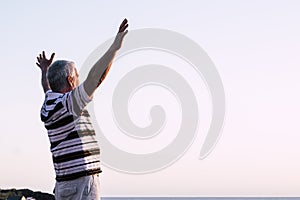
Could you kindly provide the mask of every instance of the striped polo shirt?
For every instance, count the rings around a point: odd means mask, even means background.
[[[101,172],[100,165],[100,150],[95,136],[95,132],[91,122],[89,112],[84,108],[93,98],[89,97],[85,91],[83,84],[82,84],[71,91],[66,93],[58,93],[48,90],[45,95],[45,100],[41,109],[41,118],[48,132],[48,136],[50,141],[54,167],[55,169],[57,181],[65,181],[75,179],[84,176],[95,174]]]

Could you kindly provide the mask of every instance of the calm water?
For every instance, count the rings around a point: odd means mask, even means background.
[[[300,200],[300,197],[258,197],[216,197],[125,197],[122,198],[118,197],[112,197],[106,198],[104,197],[100,199],[103,200]]]

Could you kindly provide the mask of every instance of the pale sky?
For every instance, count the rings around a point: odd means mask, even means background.
[[[0,75],[2,95],[0,99],[1,111],[1,130],[0,149],[1,153],[0,188],[28,188],[52,193],[55,182],[55,175],[52,163],[47,133],[40,120],[39,113],[43,100],[43,94],[40,82],[40,71],[35,65],[37,55],[44,49],[47,53],[56,52],[56,59],[67,59],[75,61],[79,70],[91,52],[108,39],[114,36],[121,21],[126,17],[129,21],[129,30],[148,28],[156,28],[172,30],[186,36],[203,48],[214,63],[222,79],[226,97],[226,118],[221,137],[212,153],[203,160],[197,159],[206,133],[211,115],[209,97],[201,78],[188,80],[195,88],[199,88],[196,92],[200,113],[197,137],[184,156],[172,165],[160,171],[141,175],[125,174],[104,166],[100,177],[102,196],[299,196],[300,170],[300,130],[299,126],[300,100],[300,68],[300,26],[300,2],[296,0],[208,1],[109,1],[105,3],[98,1],[1,1],[0,12],[1,35],[0,39],[1,71]],[[166,106],[166,111],[170,110],[167,127],[158,138],[147,143],[130,142],[123,136],[117,137],[114,126],[110,126],[113,122],[113,117],[101,98],[113,90],[113,83],[118,80],[119,73],[126,73],[126,65],[136,66],[153,62],[152,57],[156,58],[155,62],[172,63],[175,69],[181,69],[183,74],[193,75],[186,66],[183,71],[179,61],[172,61],[172,56],[161,55],[162,61],[156,52],[145,54],[134,53],[114,64],[105,84],[99,88],[104,94],[98,92],[94,98],[95,110],[104,110],[96,114],[99,121],[106,119],[112,123],[102,127],[110,140],[115,140],[114,144],[127,151],[137,153],[136,148],[141,147],[140,152],[145,153],[158,150],[159,146],[171,141],[180,120],[176,117],[180,110],[176,106],[176,100],[161,103],[167,106],[175,106],[174,110]],[[141,125],[147,124],[147,112],[137,108],[134,102],[138,102],[154,88],[137,92],[128,109],[134,122]],[[156,95],[166,94],[163,100],[173,99],[158,88]],[[152,105],[151,100],[147,99],[148,103]]]

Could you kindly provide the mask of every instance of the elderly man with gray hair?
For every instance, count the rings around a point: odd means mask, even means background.
[[[121,47],[123,39],[127,32],[128,23],[125,18],[121,25],[113,43],[107,51],[94,65],[91,69],[85,81],[81,84],[79,83],[78,72],[73,62],[64,60],[58,60],[51,64],[55,55],[54,52],[48,60],[44,51],[37,57],[37,64],[42,72],[42,84],[45,95],[45,100],[41,110],[41,118],[48,132],[48,136],[50,141],[53,161],[56,176],[55,195],[55,199],[60,200],[77,200],[81,199],[92,200],[100,199],[100,192],[99,173],[101,172],[100,163],[100,150],[95,136],[95,132],[91,122],[89,113],[85,108],[88,103],[92,100],[93,93],[105,78],[111,66],[114,57],[116,53]]]

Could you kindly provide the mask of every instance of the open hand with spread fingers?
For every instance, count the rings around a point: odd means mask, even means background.
[[[37,58],[37,60],[36,65],[43,71],[47,71],[47,70],[51,64],[54,58],[55,54],[56,53],[52,53],[51,57],[49,58],[51,59],[47,59],[45,55],[45,54],[44,50]]]

